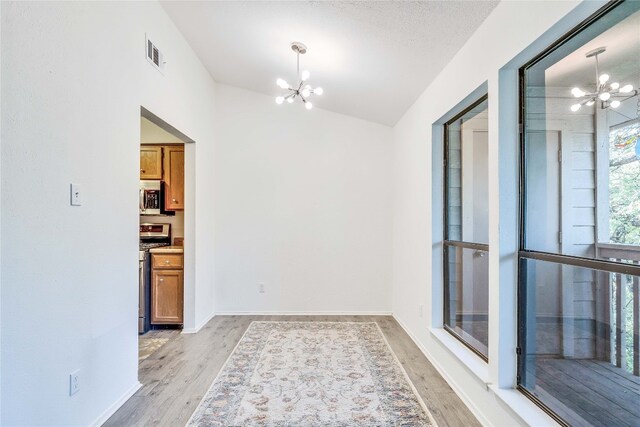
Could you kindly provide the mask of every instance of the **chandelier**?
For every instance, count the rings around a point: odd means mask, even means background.
[[[616,108],[620,106],[621,102],[638,94],[638,90],[633,90],[633,85],[629,84],[622,86],[617,82],[609,83],[610,77],[608,74],[600,74],[599,69],[598,56],[606,51],[606,47],[601,47],[586,53],[586,58],[595,58],[596,68],[596,80],[594,92],[586,92],[578,87],[574,87],[571,91],[572,95],[576,98],[580,98],[579,102],[571,106],[571,111],[576,112],[584,105],[591,106],[599,101],[601,109]]]
[[[289,92],[281,96],[277,96],[275,100],[278,105],[283,104],[285,100],[289,103],[293,103],[298,96],[302,100],[307,110],[311,110],[313,106],[311,102],[307,99],[313,94],[318,95],[323,95],[323,90],[321,87],[313,88],[308,84],[304,83],[309,79],[310,75],[309,71],[305,70],[300,75],[300,55],[306,53],[307,48],[303,43],[297,42],[291,43],[291,49],[297,54],[297,64],[296,85],[290,86],[284,79],[280,78],[277,79],[276,83],[280,88],[289,90]]]

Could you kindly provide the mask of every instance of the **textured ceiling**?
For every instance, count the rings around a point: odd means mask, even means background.
[[[317,1],[278,2],[274,1],[218,1],[214,2],[162,1],[163,6],[216,81],[275,96],[281,92],[274,82],[279,76],[289,81],[295,80],[295,55],[289,47],[292,40],[307,44],[308,52],[301,56],[301,68],[311,71],[310,85],[324,87],[324,94],[313,98],[314,105],[321,108],[393,126],[497,5],[497,1],[368,1],[349,2]],[[278,107],[274,104],[274,108],[292,108],[301,106],[285,105]]]

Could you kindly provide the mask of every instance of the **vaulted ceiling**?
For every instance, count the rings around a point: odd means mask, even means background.
[[[323,87],[325,93],[312,101],[316,107],[393,126],[497,5],[497,1],[218,1],[210,2],[164,1],[162,5],[216,81],[274,96],[282,92],[274,83],[279,76],[291,82],[295,80],[296,57],[289,47],[292,40],[307,44],[308,52],[301,56],[301,68],[311,71],[310,85]]]

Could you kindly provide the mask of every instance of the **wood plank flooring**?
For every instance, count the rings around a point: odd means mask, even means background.
[[[324,321],[373,321],[377,322],[420,395],[440,427],[453,426],[479,426],[480,424],[395,320],[389,316],[215,316],[198,334],[182,334],[174,337],[166,344],[140,363],[139,380],[144,386],[122,406],[104,425],[109,426],[184,426],[197,406],[250,323],[255,320]]]
[[[548,406],[570,423],[577,425],[612,426],[640,426],[640,378],[629,373],[606,362],[591,360],[559,359],[544,358],[536,362],[536,393],[540,395]]]
[[[139,346],[139,362],[147,358],[170,340],[180,334],[180,330],[175,329],[173,330],[152,330],[141,336],[138,338]]]

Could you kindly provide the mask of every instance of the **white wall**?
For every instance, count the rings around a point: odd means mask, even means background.
[[[187,151],[187,204],[195,204],[196,210],[188,214],[185,240],[194,256],[186,270],[187,327],[196,328],[213,313],[212,218],[213,101],[214,83],[158,3],[60,2],[51,3],[1,2],[2,99],[1,221],[2,327],[2,425],[85,425],[103,420],[120,400],[137,388],[137,327],[138,171],[141,104],[196,141]],[[164,77],[144,59],[145,31],[165,51],[168,63]],[[69,183],[80,183],[84,194],[82,207],[69,207]],[[69,398],[68,374],[80,368],[81,391]]]
[[[513,389],[515,378],[515,327],[516,321],[515,266],[517,243],[517,68],[603,5],[602,1],[516,2],[505,1],[501,3],[398,123],[394,129],[394,143],[393,310],[396,317],[421,346],[431,360],[482,422],[489,425],[554,424],[551,420]],[[489,239],[490,246],[489,341],[489,364],[484,364],[456,341],[447,339],[446,331],[442,336],[442,297],[440,268],[441,214],[441,149],[431,143],[441,143],[439,135],[432,135],[432,126],[474,91],[477,100],[484,84],[489,90]],[[421,304],[428,309],[422,319],[419,313]],[[432,148],[439,158],[432,158]]]
[[[505,277],[496,256],[504,252],[509,237],[497,234],[516,207],[498,203],[498,191],[506,180],[497,165],[512,148],[514,126],[502,119],[514,117],[515,103],[502,89],[514,91],[516,67],[602,5],[602,1],[586,2],[575,9],[577,2],[504,2],[500,5],[393,129],[318,109],[308,112],[299,105],[273,106],[273,98],[215,84],[157,3],[1,3],[2,98],[1,159],[2,346],[1,351],[2,425],[85,425],[99,420],[137,387],[137,208],[140,104],[195,140],[186,150],[186,202],[196,208],[186,212],[185,241],[195,256],[186,260],[186,327],[195,330],[212,314],[214,306],[218,312],[365,312],[392,311],[483,422],[505,426],[539,414],[526,405],[517,414],[500,403],[509,400],[501,394],[513,376],[514,305],[513,277]],[[487,80],[490,93],[489,180],[491,267],[490,316],[490,367],[481,379],[430,331],[435,316],[419,317],[418,305],[435,308],[441,305],[432,282],[432,124]],[[143,58],[145,31],[165,50],[169,62],[164,77]],[[70,182],[81,183],[84,193],[83,207],[68,207]],[[68,398],[68,373],[81,368],[81,392]],[[498,97],[512,107],[496,114]],[[265,282],[266,294],[257,293],[259,282]]]
[[[390,312],[391,242],[392,130],[388,127],[315,108],[309,112],[299,104],[277,106],[271,97],[224,85],[217,85],[215,117],[217,121],[214,163],[215,182],[216,286],[216,312]],[[261,282],[265,283],[265,294],[257,293]]]

